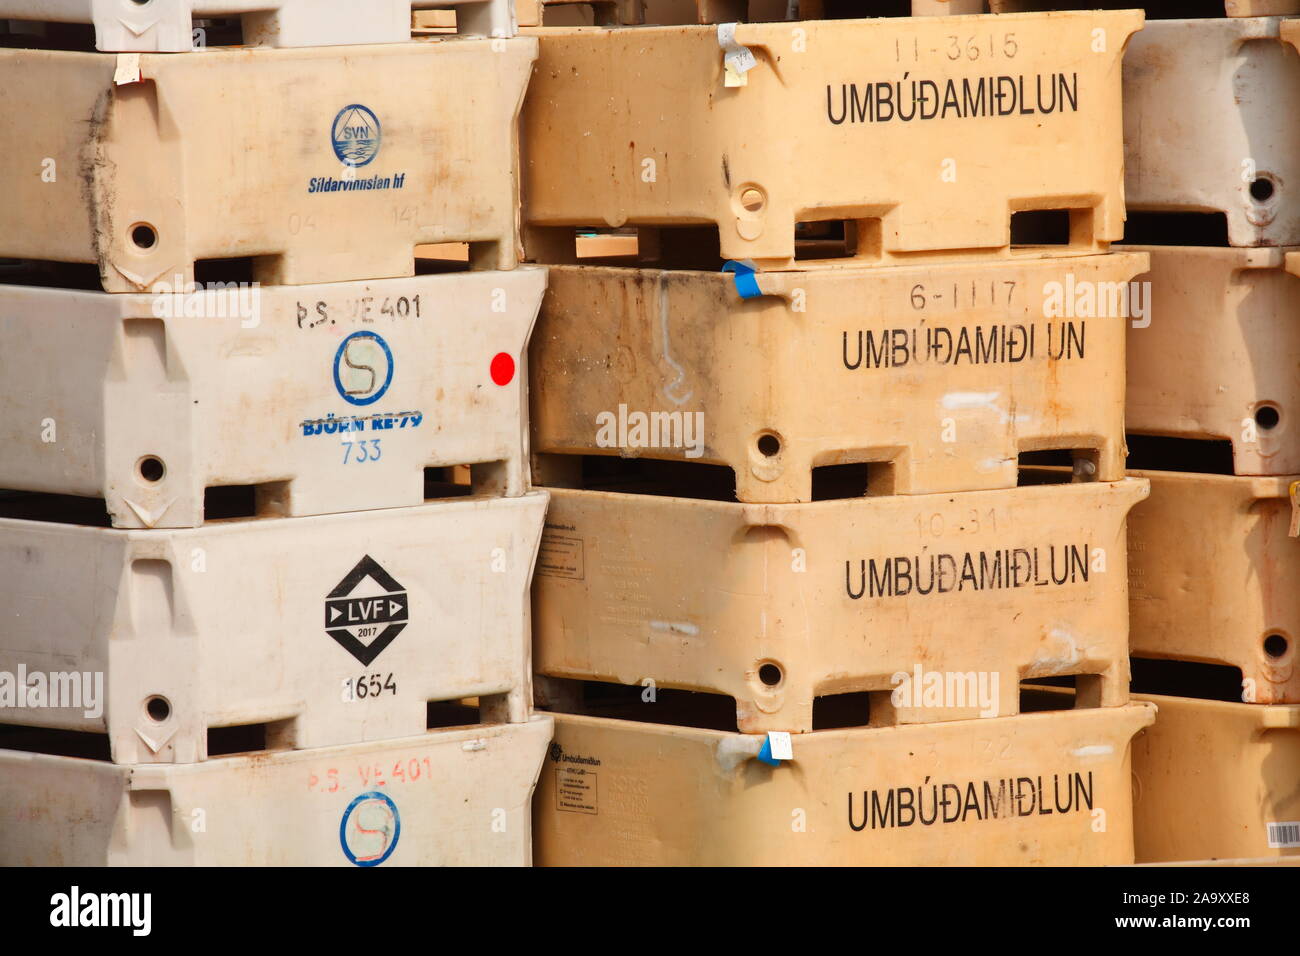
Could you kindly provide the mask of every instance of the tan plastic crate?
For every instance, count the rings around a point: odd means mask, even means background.
[[[1300,540],[1288,536],[1291,513],[1287,486],[1295,477],[1255,478],[1149,471],[1131,472],[1150,481],[1150,498],[1133,510],[1129,523],[1129,558],[1132,652],[1133,656],[1205,662],[1241,668],[1244,681],[1243,698],[1259,703],[1300,703],[1300,674],[1295,667],[1300,634]]]
[[[525,222],[532,227],[718,225],[724,258],[753,261],[762,269],[794,269],[796,222],[848,219],[857,233],[853,256],[797,263],[843,266],[911,261],[923,253],[948,257],[1010,255],[1010,214],[1023,210],[1070,209],[1071,235],[1068,245],[1020,250],[1025,256],[1095,253],[1121,236],[1124,217],[1119,61],[1129,34],[1141,27],[1141,12],[1014,14],[994,20],[963,18],[879,19],[736,25],[734,39],[757,60],[740,87],[724,86],[724,52],[717,27],[697,26],[621,30],[541,28],[541,52],[523,116]],[[533,231],[525,238],[528,257],[549,262],[560,247],[559,233]],[[894,106],[898,83],[928,100],[902,122]],[[984,52],[949,58],[954,38]],[[1023,115],[1023,100],[1013,71],[1034,103]],[[877,105],[875,90],[890,90],[889,106]]]
[[[553,490],[534,588],[535,666],[539,675],[704,691],[734,696],[740,731],[812,731],[814,697],[865,691],[892,692],[921,669],[918,697],[928,672],[980,675],[999,716],[1017,714],[1020,679],[1079,674],[1087,706],[1116,706],[1128,700],[1128,666],[1124,528],[1126,512],[1148,492],[1144,481],[1028,487],[1004,491],[760,506],[589,491]],[[885,722],[918,723],[978,716],[983,707],[956,698],[895,707]]]
[[[526,723],[441,730],[398,740],[308,751],[261,753],[187,765],[135,767],[10,750],[0,751],[0,865],[71,866],[416,866],[525,866],[531,863],[530,797],[553,730],[550,715],[536,715]]]
[[[1300,859],[1300,793],[1295,784],[1300,775],[1300,707],[1238,703],[1144,695],[1140,698],[1157,704],[1159,711],[1155,723],[1137,736],[1133,745],[1133,829],[1137,862],[1277,858]]]
[[[103,498],[116,527],[193,527],[203,523],[205,488],[256,484],[260,511],[287,517],[420,504],[424,498],[424,468],[483,463],[478,488],[519,496],[527,487],[523,360],[546,281],[544,270],[519,269],[366,282],[206,291],[189,295],[119,295],[0,285],[0,375],[8,384],[7,413],[0,422],[0,487]]]
[[[0,157],[7,202],[0,206],[0,257],[98,264],[107,292],[151,291],[158,282],[191,281],[195,260],[252,257],[259,282],[290,285],[413,275],[416,244],[470,241],[479,267],[509,269],[516,265],[516,119],[537,47],[535,39],[477,40],[451,38],[400,44],[301,50],[212,49],[189,56],[106,54],[0,50],[0,137],[9,145]]]
[[[1151,271],[1141,279],[1150,282],[1150,325],[1128,330],[1126,426],[1129,432],[1197,439],[1225,439],[1233,442],[1234,470],[1239,475],[1283,475],[1300,473],[1300,445],[1290,418],[1300,412],[1300,381],[1294,358],[1300,351],[1300,284],[1294,273],[1300,266],[1296,257],[1279,249],[1239,249],[1196,247],[1133,247],[1150,255]]]
[[[353,0],[143,0],[63,0],[0,0],[0,19],[94,25],[97,50],[115,52],[188,52],[196,46],[193,20],[209,17],[239,17],[244,46],[301,47],[400,42],[411,39],[412,9],[454,8],[461,35],[508,37],[514,35],[514,0],[367,0],[360,6]]]
[[[190,763],[207,759],[210,728],[262,724],[283,746],[303,749],[408,736],[427,728],[427,703],[485,697],[485,721],[524,721],[528,705],[528,590],[547,501],[545,491],[517,498],[447,501],[416,508],[299,519],[224,522],[194,530],[128,532],[14,519],[0,519],[0,565],[8,585],[0,596],[0,672],[45,674],[46,700],[0,696],[0,723],[107,734],[115,763]],[[103,677],[97,706],[86,698],[97,673]]]
[[[909,727],[823,731],[793,739],[793,760],[771,767],[754,759],[765,737],[597,717],[555,715],[555,742],[541,772],[534,805],[535,863],[545,866],[599,865],[1089,865],[1133,862],[1129,746],[1132,736],[1155,717],[1150,705],[1129,705],[1110,709],[1040,713],[1004,718]],[[909,790],[914,816],[902,825],[899,807]]]
[[[1300,243],[1300,200],[1291,199],[1291,186],[1300,180],[1300,127],[1292,121],[1300,94],[1300,55],[1279,33],[1284,20],[1268,17],[1185,20],[1151,20],[1133,39],[1124,58],[1125,193],[1129,211],[1223,212],[1227,218],[1229,244],[1236,246],[1274,246]],[[1185,122],[1189,102],[1195,102],[1198,122]]]
[[[813,468],[855,462],[886,463],[877,491],[912,494],[1015,487],[1018,452],[1070,448],[1103,482],[1123,478],[1124,315],[1074,317],[1075,288],[1109,289],[1126,309],[1128,280],[1146,267],[1145,256],[1113,255],[1033,262],[807,273],[760,273],[756,278],[762,297],[741,299],[729,274],[554,266],[530,356],[532,381],[546,383],[532,392],[532,449],[541,453],[621,455],[709,462],[734,469],[740,501],[792,502],[812,500]],[[668,433],[636,442],[634,416],[668,424]],[[1060,313],[1045,318],[1048,289],[1054,286]]]

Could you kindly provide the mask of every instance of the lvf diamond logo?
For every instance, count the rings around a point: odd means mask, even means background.
[[[325,602],[325,626],[328,634],[364,665],[369,665],[404,629],[409,621],[409,599],[406,590],[372,558],[366,554],[330,593]]]

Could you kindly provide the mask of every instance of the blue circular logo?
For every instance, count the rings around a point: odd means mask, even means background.
[[[353,405],[366,406],[378,401],[387,391],[393,379],[394,363],[390,348],[382,337],[372,331],[359,331],[347,336],[340,345],[334,358],[333,379],[337,390],[343,399]]]
[[[339,160],[349,167],[361,167],[370,163],[378,154],[381,143],[381,126],[374,112],[361,104],[351,104],[342,109],[337,115],[332,125],[331,136],[334,151]]]
[[[357,866],[368,867],[380,865],[392,854],[399,840],[401,828],[399,812],[394,802],[383,792],[371,791],[356,797],[345,810],[340,827],[340,840],[343,852],[349,861]]]

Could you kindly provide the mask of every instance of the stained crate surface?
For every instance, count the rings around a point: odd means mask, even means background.
[[[1231,441],[1236,475],[1284,475],[1300,473],[1300,444],[1290,418],[1300,412],[1300,380],[1293,357],[1300,353],[1300,278],[1296,278],[1297,257],[1278,249],[1241,249],[1178,247],[1140,247],[1150,256],[1151,270],[1139,280],[1151,282],[1150,324],[1128,330],[1126,427],[1132,433]]]
[[[195,47],[193,20],[212,16],[241,18],[243,46],[302,47],[402,42],[411,39],[412,9],[456,8],[459,33],[475,36],[514,36],[513,0],[368,0],[359,6],[354,0],[145,0],[144,5],[138,0],[0,0],[0,18],[49,22],[91,24],[94,28],[96,49],[107,52],[188,52]]]
[[[630,30],[540,29],[541,53],[523,115],[524,221],[533,226],[717,224],[724,258],[753,261],[763,268],[793,268],[796,221],[851,220],[859,224],[855,255],[823,262],[840,266],[886,261],[910,253],[969,250],[1010,254],[1010,215],[1017,210],[1072,209],[1070,243],[1025,254],[1097,252],[1121,236],[1124,214],[1119,61],[1127,39],[1143,23],[1140,11],[850,21],[737,25],[734,39],[757,59],[743,86],[724,87],[724,53],[715,27],[667,27]],[[978,60],[950,49],[968,41],[980,51]]]
[[[202,866],[527,866],[531,862],[530,799],[552,730],[551,717],[537,714],[526,723],[442,730],[382,743],[240,756],[201,764],[143,767],[119,766],[87,760],[8,750],[0,752],[0,865],[119,866],[197,865]]]
[[[252,257],[257,280],[271,285],[411,276],[416,244],[466,241],[492,247],[475,255],[479,266],[508,269],[516,265],[516,119],[536,49],[536,39],[474,40],[454,38],[401,44],[294,50],[211,49],[191,56],[144,55],[122,75],[114,54],[0,50],[0,136],[11,146],[0,157],[0,176],[12,186],[0,211],[0,257],[98,264],[107,292],[144,291],[192,279],[195,260]],[[438,102],[411,96],[411,90],[443,91]]]
[[[1128,748],[1133,735],[1155,717],[1150,704],[1106,709],[1056,712],[909,727],[825,731],[794,738],[793,759],[774,768],[755,760],[764,737],[642,722],[638,708],[624,718],[555,715],[556,737],[541,772],[535,802],[536,863],[543,866],[608,865],[1086,865],[1131,863],[1134,859]]]
[[[1237,703],[1151,695],[1140,698],[1155,704],[1159,711],[1155,722],[1135,739],[1133,749],[1134,838],[1137,862],[1300,857],[1300,796],[1294,784],[1300,772],[1300,707]]]
[[[226,522],[195,530],[129,532],[11,519],[0,520],[0,564],[9,583],[0,598],[0,671],[104,675],[100,708],[10,705],[0,708],[0,723],[107,733],[115,763],[189,763],[206,759],[209,728],[283,722],[276,731],[297,749],[407,736],[426,728],[428,702],[501,694],[495,719],[522,721],[528,708],[526,602],[547,496],[534,491],[522,497],[441,502],[415,508],[308,518]],[[50,600],[52,581],[61,589],[58,600]]]
[[[889,465],[881,490],[911,494],[1015,487],[1019,451],[1068,448],[1089,459],[1097,478],[1108,481],[1123,478],[1124,335],[1128,280],[1146,267],[1143,256],[1115,255],[990,266],[961,265],[815,273],[760,273],[756,278],[762,297],[741,300],[729,275],[594,267],[554,267],[530,356],[532,380],[544,384],[531,392],[534,452],[625,455],[718,463],[734,469],[739,500],[753,502],[811,501],[814,468],[863,461]],[[1076,317],[1076,291],[1086,289],[1102,305]]]
[[[995,694],[988,716],[1016,714],[1021,678],[1085,674],[1089,706],[1115,706],[1127,700],[1128,675],[1124,521],[1128,510],[1147,494],[1145,482],[1033,486],[1005,491],[759,506],[553,488],[534,589],[534,664],[539,675],[636,685],[649,677],[657,685],[733,696],[741,731],[811,731],[815,696],[895,689],[899,672],[983,672]],[[892,719],[905,724],[976,717],[984,707],[950,700],[938,707],[904,700]]]
[[[1129,210],[1169,212],[1217,212],[1226,215],[1229,244],[1236,246],[1270,246],[1300,243],[1300,201],[1292,193],[1300,176],[1300,127],[1294,121],[1300,89],[1300,53],[1280,35],[1285,21],[1274,17],[1150,21],[1131,41],[1124,59],[1125,195]],[[1196,122],[1187,122],[1189,108],[1196,112]]]
[[[293,516],[415,505],[424,499],[424,468],[498,462],[490,479],[504,494],[519,495],[526,489],[524,381],[521,363],[547,278],[543,270],[521,269],[376,281],[149,296],[0,286],[0,371],[11,389],[0,440],[11,452],[0,458],[0,488],[103,498],[116,527],[188,527],[203,524],[205,488],[262,485],[266,510]]]
[[[1297,477],[1254,478],[1153,471],[1132,472],[1150,482],[1151,496],[1133,510],[1128,527],[1132,653],[1136,656],[1214,663],[1240,668],[1256,703],[1300,703],[1300,674],[1296,670],[1295,642],[1300,629],[1300,540],[1288,536],[1291,513],[1287,486]]]

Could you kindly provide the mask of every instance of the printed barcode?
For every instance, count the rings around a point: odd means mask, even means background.
[[[1273,823],[1267,823],[1269,848],[1283,848],[1300,847],[1300,822],[1291,822]]]

